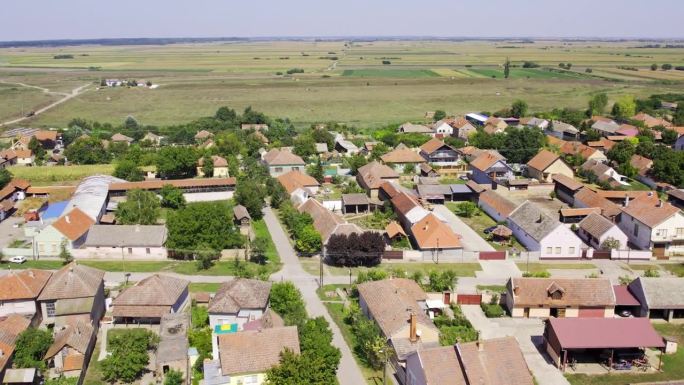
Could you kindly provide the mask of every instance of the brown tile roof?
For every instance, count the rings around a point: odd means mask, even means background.
[[[11,270],[5,275],[0,278],[0,301],[27,299],[36,299],[48,281],[52,273],[48,271],[32,269],[20,271]]]
[[[135,140],[132,138],[127,136],[120,133],[116,133],[111,137],[111,141],[114,142],[132,142]]]
[[[180,188],[204,187],[223,186],[234,186],[236,183],[236,179],[232,177],[227,178],[197,178],[173,180],[151,180],[136,182],[127,182],[111,183],[109,186],[109,191],[126,191],[134,189],[142,189],[146,190],[159,189],[168,184]]]
[[[401,226],[397,221],[392,221],[386,226],[385,231],[386,233],[389,238],[393,238],[398,235],[407,236],[405,232]]]
[[[564,208],[560,209],[560,214],[565,217],[580,216],[587,216],[594,213],[601,215],[601,209],[597,207],[593,207],[591,208]]]
[[[66,372],[76,370],[81,370],[84,368],[85,356],[79,353],[80,354],[70,354],[64,357],[63,366],[63,370]]]
[[[416,314],[418,325],[435,330],[435,326],[417,302],[427,300],[427,295],[414,280],[403,278],[396,278],[367,282],[358,285],[359,295],[368,306],[368,310],[386,337],[390,338],[408,324],[411,312]]]
[[[159,274],[155,274],[138,282],[134,285],[121,292],[114,300],[112,304],[114,307],[119,306],[173,306],[187,289],[189,284],[188,280],[173,277]]]
[[[616,144],[617,143],[604,137],[603,137],[597,141],[593,141],[587,142],[587,145],[591,147],[598,148],[602,148],[606,150],[607,151],[613,148]]]
[[[277,149],[273,149],[262,156],[264,160],[269,166],[286,165],[304,165],[305,163],[303,159],[297,155],[289,151]]]
[[[425,162],[425,159],[416,152],[407,148],[402,149],[396,149],[388,153],[381,156],[381,160],[385,163],[418,163]]]
[[[393,198],[400,193],[400,191],[396,185],[388,181],[384,181],[380,186],[380,189],[391,199]]]
[[[17,178],[13,178],[11,182],[9,183],[12,185],[17,189],[24,190],[28,189],[31,185],[30,182],[24,179]]]
[[[399,178],[398,173],[389,167],[376,161],[373,161],[361,167],[357,170],[357,178],[360,179],[360,183],[366,186],[370,189],[377,189],[388,179],[394,179]]]
[[[472,191],[478,194],[483,192],[484,191],[488,189],[483,185],[478,184],[478,183],[473,180],[469,180],[466,184]]]
[[[64,215],[52,224],[52,226],[70,240],[73,241],[78,239],[86,233],[95,222],[95,221],[78,208],[74,208],[68,213]]]
[[[498,194],[492,190],[488,190],[483,192],[479,195],[479,203],[484,203],[493,208],[497,212],[501,214],[505,218],[507,218],[513,210],[517,207],[514,203]]]
[[[636,115],[632,117],[632,119],[644,122],[644,123],[648,128],[652,128],[656,126],[661,125],[665,127],[671,127],[672,123],[662,118],[657,118],[643,112],[641,112]]]
[[[620,199],[622,200],[628,198],[632,199],[646,195],[652,194],[652,191],[642,190],[643,191],[635,190],[595,190],[598,195],[607,199]]]
[[[213,166],[216,167],[227,167],[228,163],[226,159],[217,155],[212,155],[211,158],[213,162]],[[202,167],[204,164],[204,157],[203,157],[198,160],[198,166]]]
[[[483,127],[483,131],[490,135],[493,134],[503,131],[503,129],[493,124],[488,123]]]
[[[552,174],[552,180],[558,184],[562,185],[567,188],[573,191],[581,189],[584,185],[580,182],[574,179],[562,174]]]
[[[453,150],[454,150],[452,147],[443,142],[443,141],[436,138],[433,138],[427,142],[420,147],[421,151],[425,152],[427,154],[431,154],[439,149],[444,146],[446,146]]]
[[[90,297],[95,296],[103,282],[104,271],[73,262],[54,273],[53,273],[38,299],[40,301],[75,298]]]
[[[640,175],[645,175],[649,171],[653,164],[653,161],[649,159],[639,155],[634,154],[630,159],[630,165],[636,169]]]
[[[45,355],[45,360],[53,357],[57,354],[66,346],[76,350],[82,354],[85,354],[93,337],[94,329],[91,325],[85,322],[77,322],[77,323],[67,325],[61,330],[55,332],[54,340]]]
[[[49,130],[41,130],[34,133],[35,138],[39,141],[45,141],[49,140],[52,141],[56,141],[58,137],[58,133],[57,131]]]
[[[482,171],[485,171],[494,165],[497,161],[506,161],[503,157],[494,152],[489,151],[485,151],[478,156],[470,162],[470,166]]]
[[[560,156],[547,150],[543,149],[538,153],[527,163],[527,166],[540,171],[544,171],[560,158]]]
[[[194,138],[199,140],[202,139],[204,139],[215,136],[214,135],[214,134],[206,130],[200,130],[202,131],[198,131],[194,137]]]
[[[391,202],[393,206],[395,211],[401,214],[406,215],[409,211],[415,207],[420,206],[419,202],[414,198],[408,194],[404,192],[399,192],[396,196],[391,199]]]
[[[243,309],[266,309],[270,295],[271,283],[269,282],[251,279],[236,278],[228,282],[224,282],[217,291],[215,295],[209,302],[208,311],[212,313],[230,314],[237,313]]]
[[[679,209],[669,203],[661,201],[657,195],[654,192],[651,196],[647,195],[643,195],[630,201],[622,210],[622,212],[636,219],[642,223],[652,228],[658,225],[667,219],[678,213]]]
[[[459,237],[448,225],[442,222],[433,214],[429,214],[416,223],[411,228],[411,232],[417,244],[420,249],[449,249],[462,247]]]
[[[468,384],[492,385],[533,385],[534,381],[517,341],[514,337],[505,337],[462,344],[458,344],[463,369],[468,379]]]
[[[589,207],[597,207],[601,209],[601,214],[609,218],[614,217],[620,214],[620,207],[605,198],[602,197],[592,190],[586,187],[584,187],[574,194],[575,202],[581,202],[584,206]]]
[[[450,125],[455,128],[461,128],[467,125],[470,125],[470,122],[466,119],[463,117],[458,117],[454,119],[453,119]]]
[[[446,346],[415,351],[414,354],[418,355],[419,359],[425,379],[424,383],[427,385],[435,384],[444,385],[467,385],[465,374],[461,366],[457,352],[457,346]]]
[[[234,218],[238,220],[247,219],[251,219],[251,216],[250,216],[248,211],[244,206],[240,205],[236,205],[233,209]]]
[[[313,219],[313,227],[319,232],[324,243],[326,243],[329,238],[332,234],[349,234],[353,232],[360,234],[364,230],[354,224],[350,224],[336,214],[324,207],[321,203],[314,199],[311,198],[298,207],[298,211],[308,213]]]
[[[221,371],[224,376],[251,373],[261,373],[280,363],[280,353],[287,349],[297,354],[300,352],[298,333],[295,326],[278,328],[269,328],[256,331],[244,331],[231,334],[223,334],[218,336],[219,352]]]
[[[598,213],[589,213],[583,220],[579,222],[579,228],[582,229],[597,239],[600,239],[600,237],[616,225]]]
[[[15,314],[10,314],[7,318],[0,320],[0,350],[3,353],[0,357],[0,372],[5,369],[9,360],[12,356],[15,348],[16,341],[19,335],[28,328],[30,324],[30,320],[22,316]]]
[[[515,306],[581,306],[590,307],[615,305],[615,297],[612,285],[608,278],[511,278],[509,285],[513,292],[513,301]],[[562,295],[561,299],[553,299],[551,295],[556,291],[560,291]]]
[[[290,194],[299,188],[319,186],[319,182],[314,178],[297,170],[293,170],[281,175],[277,177],[278,180],[285,189]]]

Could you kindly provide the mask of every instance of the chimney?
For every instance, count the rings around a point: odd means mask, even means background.
[[[519,286],[518,287],[517,285],[513,287],[513,293],[516,295],[518,295],[520,289]]]
[[[630,202],[630,200],[629,196],[626,196],[625,200],[624,207],[628,207]]]
[[[417,320],[415,312],[411,311],[410,316],[409,323],[410,321],[410,334],[409,339],[411,343],[414,343],[418,341],[417,328]]]
[[[32,271],[34,270],[28,270],[28,276],[32,278],[36,277],[35,276],[34,272]]]
[[[663,207],[663,201],[659,199],[658,200],[657,207],[659,208]]]
[[[66,215],[65,218],[66,223],[70,224],[71,223],[69,215]]]

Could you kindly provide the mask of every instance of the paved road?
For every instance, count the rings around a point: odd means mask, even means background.
[[[48,89],[42,87],[30,85],[22,83],[12,83],[0,80],[1,83],[10,84],[16,84],[24,87],[33,88],[41,90],[46,93],[53,94],[62,95],[62,98],[42,108],[38,109],[34,111],[34,115],[30,117],[26,117],[26,116],[11,120],[0,123],[0,126],[15,124],[31,118],[49,110],[79,95],[84,89],[88,87],[91,83],[85,84],[74,89],[69,93],[52,92]]]
[[[490,319],[486,318],[479,305],[462,305],[461,308],[465,316],[480,333],[483,339],[487,339],[508,336],[512,336],[516,338],[529,368],[535,377],[537,383],[541,385],[570,385],[562,374],[547,358],[543,352],[542,335],[544,327],[542,321],[538,319],[518,319],[510,318]]]
[[[274,281],[287,280],[292,280],[301,292],[306,304],[307,311],[312,317],[322,316],[329,322],[333,335],[333,344],[339,348],[342,355],[337,375],[340,385],[360,385],[366,383],[362,373],[355,360],[350,349],[345,342],[339,329],[328,313],[325,307],[316,294],[317,283],[315,278],[303,270],[294,251],[289,243],[288,238],[272,210],[268,206],[264,211],[264,219],[274,243],[284,265],[282,270],[272,275],[270,279]]]
[[[433,211],[442,218],[446,220],[449,226],[458,234],[462,236],[462,242],[464,250],[471,251],[494,251],[496,250],[476,232],[461,220],[444,205],[435,205]]]

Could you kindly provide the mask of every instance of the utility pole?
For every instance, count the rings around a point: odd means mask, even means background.
[[[323,252],[321,257],[319,257],[319,288],[322,288],[323,284],[323,261],[326,257],[326,247],[324,244],[323,248]]]

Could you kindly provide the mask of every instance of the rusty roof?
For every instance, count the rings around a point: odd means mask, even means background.
[[[439,220],[434,214],[430,213],[411,227],[411,232],[417,244],[420,249],[450,249],[462,247],[459,236],[446,224]]]
[[[17,271],[11,270],[5,275],[0,278],[0,301],[27,299],[36,299],[47,283],[52,273],[48,271],[32,269]]]
[[[588,307],[607,306],[615,306],[615,298],[611,282],[606,278],[511,278],[510,283],[513,290],[513,302],[515,306],[583,306]],[[553,292],[558,290],[562,291],[562,296],[559,300],[552,297]]]
[[[598,194],[594,191],[586,187],[584,187],[577,191],[574,196],[576,206],[579,201],[584,207],[597,207],[601,209],[601,214],[609,218],[619,215],[621,211],[619,206]]]
[[[366,186],[370,189],[376,189],[378,188],[389,179],[394,179],[399,178],[399,174],[393,169],[376,161],[373,161],[361,167],[357,171],[357,178],[361,184]]]
[[[544,171],[559,159],[561,159],[559,155],[544,149],[541,149],[527,164],[527,166],[539,171]]]
[[[221,366],[222,375],[235,375],[253,373],[262,373],[279,364],[281,354],[286,348],[299,355],[300,350],[298,334],[296,326],[275,328],[268,328],[254,331],[250,330],[229,334],[218,335],[219,354]]]
[[[482,203],[486,204],[492,208],[498,213],[505,218],[507,218],[513,210],[517,207],[514,203],[498,194],[493,190],[486,190],[479,195],[479,199],[478,203],[482,204]]]
[[[69,212],[61,217],[51,225],[57,230],[70,240],[73,241],[78,239],[86,233],[95,222],[91,217],[78,208],[74,208]]]
[[[381,156],[381,160],[385,163],[418,163],[425,162],[425,159],[416,152],[410,149],[406,148],[399,148],[392,151]]]
[[[470,162],[470,166],[481,171],[485,171],[491,167],[499,161],[506,161],[503,157],[499,156],[492,152],[486,151],[478,156]]]

